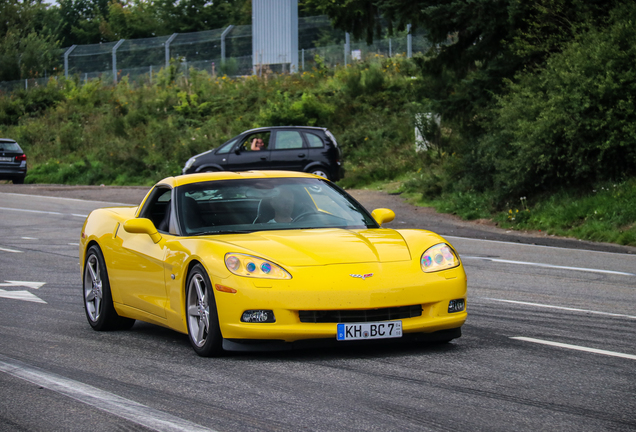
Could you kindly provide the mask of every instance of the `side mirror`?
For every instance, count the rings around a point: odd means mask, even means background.
[[[393,221],[395,217],[395,213],[392,210],[384,208],[381,208],[373,210],[372,215],[376,222],[381,226],[386,223]]]
[[[126,232],[131,233],[141,233],[146,234],[150,236],[154,243],[158,243],[162,237],[158,232],[152,221],[146,218],[136,218],[134,219],[130,219],[124,222],[123,227]]]
[[[234,150],[234,152],[237,156],[238,155],[241,153],[241,148],[243,147],[239,146]]]

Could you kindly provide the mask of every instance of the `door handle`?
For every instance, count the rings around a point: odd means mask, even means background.
[[[305,157],[305,154],[303,153],[299,153],[301,154],[298,154],[299,159],[300,158]]]
[[[261,156],[260,159],[264,161],[265,160],[267,160],[267,156]]]

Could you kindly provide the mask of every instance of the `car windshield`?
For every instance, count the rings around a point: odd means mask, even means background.
[[[320,179],[304,178],[261,178],[256,179],[222,180],[185,185],[177,188],[178,223],[184,235],[200,235],[275,230],[333,228],[362,229],[379,227],[377,223],[366,210],[345,192],[328,182]]]

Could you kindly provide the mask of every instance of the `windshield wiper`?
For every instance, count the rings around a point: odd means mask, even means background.
[[[249,230],[211,230],[209,231],[196,232],[189,235],[196,236],[210,235],[217,234],[226,234],[247,233],[251,233],[255,231]]]

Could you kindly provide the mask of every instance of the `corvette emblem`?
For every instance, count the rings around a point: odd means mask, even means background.
[[[373,276],[373,273],[368,273],[370,274],[350,274],[351,277],[358,278],[365,280],[365,279]]]

